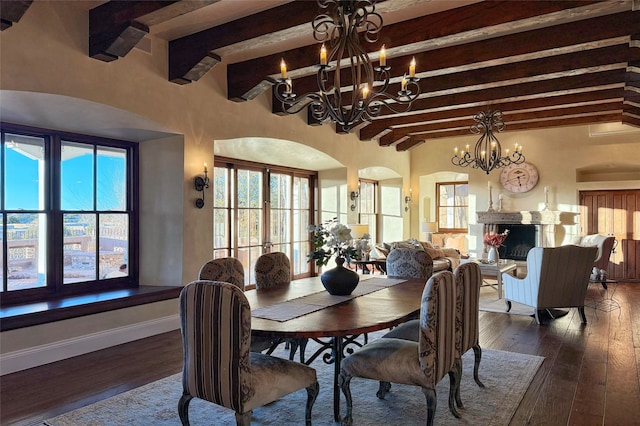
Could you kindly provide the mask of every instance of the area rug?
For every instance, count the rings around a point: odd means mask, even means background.
[[[463,358],[463,373],[461,393],[465,408],[460,410],[462,418],[457,420],[449,411],[447,401],[449,385],[448,377],[437,385],[438,402],[435,423],[439,425],[507,425],[541,364],[544,358],[502,351],[484,350],[479,375],[486,387],[482,389],[476,385],[472,376],[473,362],[473,351],[469,351]],[[147,426],[180,425],[176,404],[181,394],[181,375],[177,374],[45,421],[44,425],[53,426],[87,425],[96,426],[142,425]],[[401,424],[406,425],[423,425],[426,420],[426,404],[424,394],[416,387],[393,384],[391,391],[383,401],[374,396],[379,383],[370,380],[353,378],[351,386],[354,406],[353,411],[354,424],[359,425]],[[304,411],[306,392],[302,390],[266,406],[254,409],[251,425],[299,425],[304,423]],[[326,365],[318,358],[312,365],[317,371],[320,384],[320,393],[314,406],[312,420],[314,425],[334,425],[332,403],[333,365]],[[189,407],[191,425],[235,425],[235,420],[233,411],[194,398]],[[343,396],[340,410],[344,414],[345,404]],[[370,339],[376,338],[380,333],[370,333]],[[311,341],[306,353],[312,353]]]
[[[498,298],[497,287],[490,285],[485,285],[481,287],[479,305],[479,309],[482,311],[505,313],[514,315],[533,316],[534,314],[534,308],[530,306],[524,305],[513,301],[511,310],[507,313],[507,307],[504,298]]]

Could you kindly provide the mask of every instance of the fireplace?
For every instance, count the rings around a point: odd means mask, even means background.
[[[499,233],[509,228],[509,235],[504,242],[505,246],[499,249],[500,258],[526,261],[526,257],[531,247],[555,247],[555,226],[561,224],[559,211],[542,210],[544,211],[525,211],[513,212],[495,211],[477,212],[478,222],[483,224],[483,233],[494,232]]]
[[[501,259],[525,260],[530,249],[537,245],[538,237],[538,225],[526,224],[499,224],[497,227],[497,232],[501,233],[508,229],[509,233],[503,244],[499,249],[499,255]]]

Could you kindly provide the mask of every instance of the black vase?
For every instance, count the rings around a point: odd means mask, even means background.
[[[355,272],[343,266],[345,259],[339,256],[336,260],[337,265],[335,268],[328,270],[321,274],[321,281],[326,290],[333,295],[350,295],[359,283],[359,275]]]

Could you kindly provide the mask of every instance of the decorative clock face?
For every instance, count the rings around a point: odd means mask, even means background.
[[[534,188],[537,183],[539,178],[537,169],[532,163],[525,163],[519,164],[513,164],[505,167],[501,173],[500,180],[503,187],[508,191],[516,193],[522,193],[527,192]]]

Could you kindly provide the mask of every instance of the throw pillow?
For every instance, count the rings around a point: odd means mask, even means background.
[[[425,250],[429,255],[432,259],[437,259],[445,257],[445,254],[443,250],[442,249],[430,248],[425,248]]]
[[[459,235],[453,235],[446,239],[445,248],[452,248],[457,250],[461,253],[467,253],[466,242],[466,237],[463,233]]]

